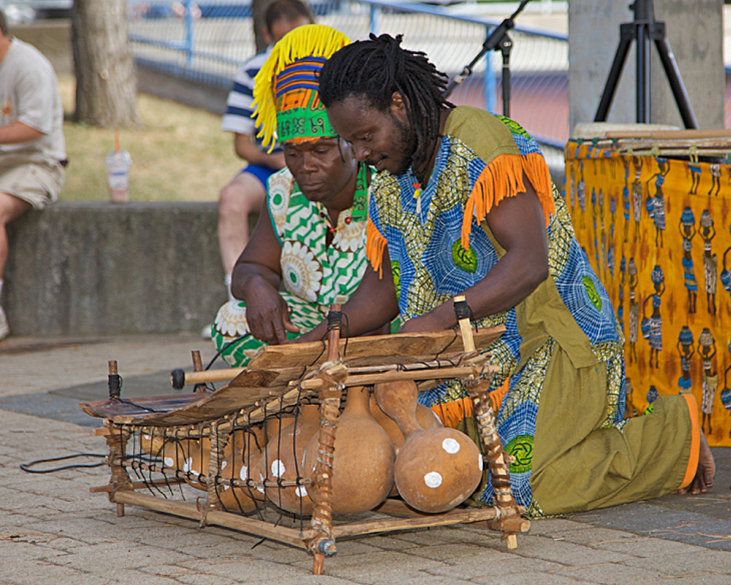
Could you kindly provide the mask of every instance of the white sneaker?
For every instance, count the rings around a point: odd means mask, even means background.
[[[10,333],[10,331],[8,323],[7,318],[2,307],[0,305],[0,340],[6,339]]]
[[[211,339],[212,337],[212,324],[205,325],[201,332],[201,337],[204,339]]]

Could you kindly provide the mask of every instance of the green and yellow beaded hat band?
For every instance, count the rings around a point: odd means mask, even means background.
[[[257,135],[271,152],[276,141],[299,143],[337,135],[330,124],[326,111],[319,99],[319,72],[328,58],[351,41],[345,35],[330,27],[316,24],[296,28],[283,37],[274,47],[269,57],[255,78],[254,97],[254,117],[259,131]]]

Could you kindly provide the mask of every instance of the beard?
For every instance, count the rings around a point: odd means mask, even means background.
[[[413,157],[417,147],[417,139],[416,134],[410,126],[399,121],[396,117],[392,115],[393,122],[398,132],[396,145],[396,149],[401,158],[397,170],[393,173],[398,176],[404,175],[408,172],[412,165]]]

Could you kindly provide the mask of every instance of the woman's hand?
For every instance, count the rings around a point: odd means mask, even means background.
[[[300,329],[291,322],[287,304],[275,288],[263,278],[251,278],[247,283],[245,296],[247,321],[252,335],[257,339],[273,345],[283,344],[287,339],[286,332],[298,333]]]

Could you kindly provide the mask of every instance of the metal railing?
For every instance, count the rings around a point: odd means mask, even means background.
[[[174,2],[166,0],[139,1],[128,0],[130,38],[135,59],[142,65],[201,83],[228,88],[240,64],[254,54],[254,40],[250,17],[250,3],[245,0],[218,0],[206,5],[205,0]],[[364,39],[371,33],[404,34],[403,47],[425,52],[438,69],[454,77],[478,53],[491,30],[500,23],[501,19],[463,14],[445,6],[436,6],[407,1],[391,2],[380,0],[309,0],[318,22],[339,29],[352,39]],[[513,41],[511,60],[512,84],[511,117],[519,122],[544,145],[561,150],[569,136],[568,117],[568,35],[520,25],[519,21],[510,34]],[[455,104],[477,106],[502,114],[500,78],[502,61],[494,52],[478,63],[473,74],[458,87],[450,98]]]

